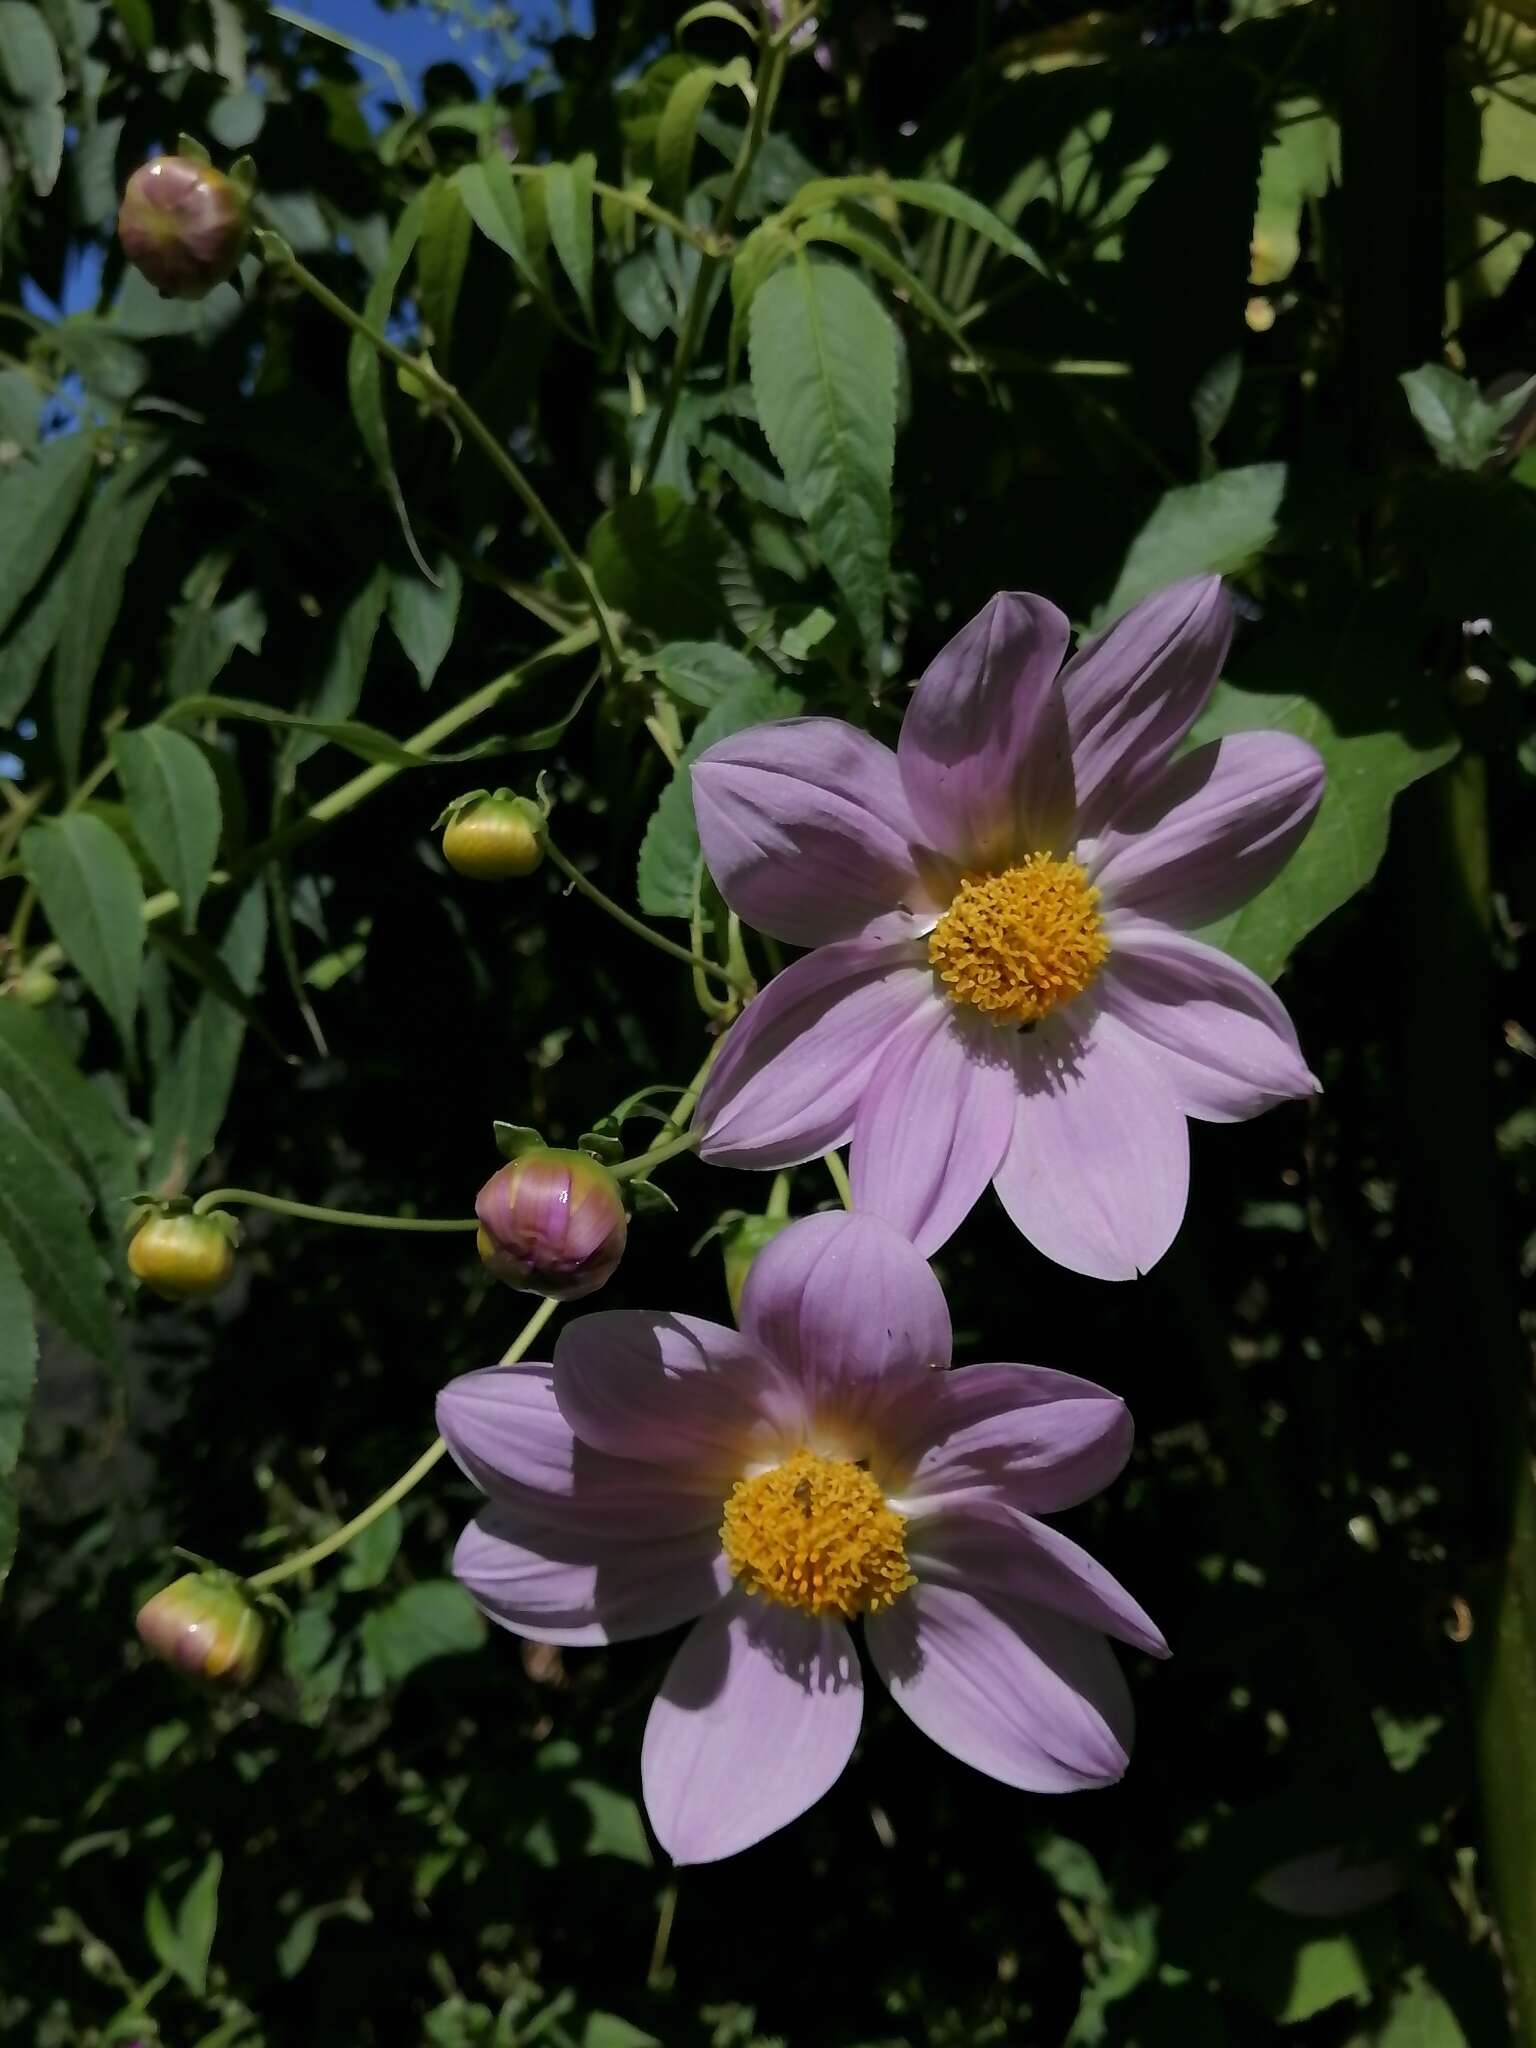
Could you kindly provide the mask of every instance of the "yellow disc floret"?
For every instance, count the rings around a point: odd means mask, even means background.
[[[890,1508],[878,1484],[862,1465],[800,1449],[780,1465],[736,1484],[726,1505],[720,1538],[731,1570],[745,1590],[815,1615],[834,1614],[850,1617],[885,1606],[915,1583],[904,1548],[905,1518]]]
[[[1076,860],[1037,853],[1000,873],[967,875],[929,938],[929,960],[952,999],[980,1008],[998,1026],[1032,1024],[1085,991],[1110,952],[1097,906],[1099,895]]]

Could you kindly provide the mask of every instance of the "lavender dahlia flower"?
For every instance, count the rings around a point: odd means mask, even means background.
[[[1001,593],[937,655],[913,693],[895,752],[843,721],[806,717],[761,725],[710,747],[693,767],[693,792],[705,859],[728,904],[756,928],[811,951],[778,976],[735,1024],[698,1104],[702,1157],[725,1166],[781,1169],[850,1142],[854,1203],[896,1224],[926,1253],[944,1244],[991,1181],[1015,1225],[1048,1258],[1091,1277],[1128,1280],[1158,1261],[1179,1229],[1188,1195],[1188,1116],[1226,1123],[1316,1090],[1285,1008],[1263,980],[1189,931],[1236,908],[1275,877],[1308,829],[1323,792],[1322,762],[1302,740],[1273,730],[1231,735],[1176,757],[1175,751],[1212,693],[1231,635],[1231,611],[1218,579],[1202,577],[1146,599],[1062,667],[1069,622],[1040,596]]]
[[[1077,1504],[1109,1484],[1128,1456],[1132,1425],[1119,1398],[1065,1373],[1006,1363],[950,1371],[951,1324],[937,1280],[905,1238],[875,1217],[835,1214],[801,1219],[757,1253],[743,1292],[740,1332],[689,1317],[630,1312],[591,1313],[564,1331],[550,1365],[491,1368],[459,1377],[439,1395],[438,1424],[458,1462],[490,1498],[458,1543],[453,1570],[487,1615],[520,1636],[567,1645],[623,1641],[693,1621],[652,1706],[641,1753],[646,1807],[659,1838],[678,1863],[709,1862],[748,1847],[800,1815],[834,1784],[854,1749],[862,1714],[861,1673],[847,1621],[863,1615],[868,1653],[900,1707],[943,1748],[1005,1784],[1039,1792],[1080,1790],[1117,1780],[1127,1765],[1133,1719],[1127,1687],[1104,1636],[1165,1656],[1164,1640],[1141,1609],[1087,1554],[1035,1517]]]

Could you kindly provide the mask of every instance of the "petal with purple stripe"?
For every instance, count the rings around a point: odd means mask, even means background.
[[[832,1787],[852,1755],[862,1720],[862,1682],[851,1638],[843,1624],[736,1594],[695,1626],[677,1653],[651,1709],[641,1751],[646,1810],[661,1844],[678,1864],[710,1863],[746,1849],[800,1817]]]
[[[717,1165],[777,1169],[813,1158],[848,1141],[860,1097],[874,1075],[894,1033],[925,1004],[938,1003],[919,946],[910,943],[855,940],[824,947],[793,963],[771,982],[735,1023],[708,1077],[695,1117],[703,1158]]]
[[[691,769],[694,805],[705,861],[728,904],[752,926],[797,946],[817,946],[856,935],[878,916],[927,907],[927,895],[913,860],[912,845],[918,838],[893,751],[852,725],[828,717],[772,721],[718,742],[701,756]]]
[[[901,779],[923,839],[965,867],[993,868],[1029,851],[1054,846],[1071,823],[1073,800],[1067,724],[1057,673],[1071,633],[1066,618],[1045,599],[1025,593],[999,593],[936,655],[916,687],[902,725],[898,747]]]

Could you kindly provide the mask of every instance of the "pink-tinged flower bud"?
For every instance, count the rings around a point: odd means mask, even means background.
[[[245,250],[250,230],[247,196],[233,180],[208,165],[183,156],[161,156],[141,166],[128,181],[118,219],[119,238],[127,258],[165,298],[200,299],[233,274]]]
[[[726,1282],[733,1315],[739,1320],[742,1293],[753,1262],[760,1251],[790,1223],[791,1218],[752,1214],[740,1216],[722,1235],[721,1240]]]
[[[209,1570],[185,1575],[152,1597],[139,1612],[136,1623],[138,1635],[154,1656],[184,1675],[222,1689],[243,1690],[256,1679],[267,1647],[267,1627],[239,1581],[229,1574]]]
[[[586,1153],[533,1146],[494,1174],[477,1196],[477,1246],[488,1271],[513,1288],[563,1301],[576,1300],[607,1283],[624,1253],[628,1222],[620,1187],[608,1169]]]

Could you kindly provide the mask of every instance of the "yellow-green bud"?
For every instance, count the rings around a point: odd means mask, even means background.
[[[128,1245],[127,1264],[136,1277],[157,1296],[177,1302],[206,1299],[220,1293],[233,1276],[235,1261],[230,1219],[219,1215],[145,1212]]]
[[[152,1597],[139,1612],[136,1623],[138,1635],[154,1656],[184,1675],[222,1689],[243,1690],[257,1678],[267,1646],[268,1628],[239,1580],[227,1573],[210,1570],[184,1575]]]
[[[455,871],[468,878],[491,881],[523,878],[533,873],[543,861],[543,814],[535,803],[500,790],[494,793],[478,793],[450,807],[442,839],[443,856]]]

